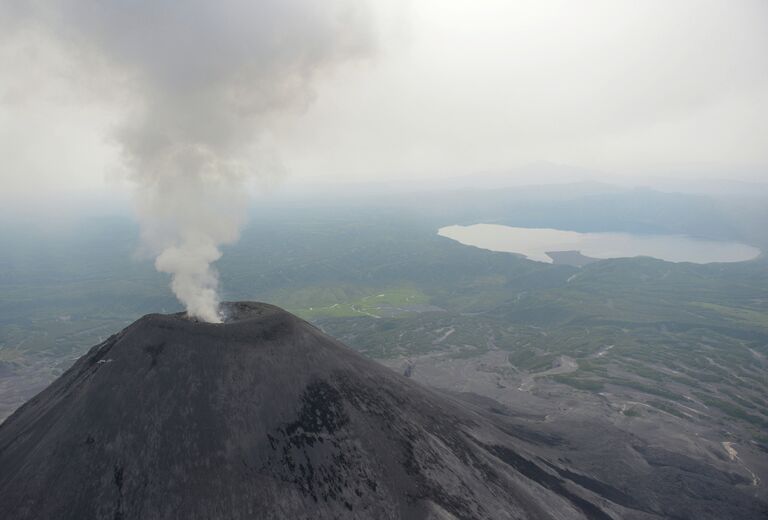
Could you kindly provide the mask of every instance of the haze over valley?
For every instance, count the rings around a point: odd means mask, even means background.
[[[391,199],[360,196],[358,204],[299,203],[255,210],[239,244],[228,249],[219,264],[223,297],[228,300],[251,298],[275,303],[304,318],[369,357],[414,380],[445,391],[518,427],[546,436],[547,454],[570,459],[573,468],[590,466],[592,478],[615,483],[661,517],[692,511],[699,515],[713,507],[712,493],[744,493],[738,500],[717,499],[720,514],[750,514],[765,498],[768,458],[766,391],[768,278],[764,258],[728,263],[672,263],[645,257],[599,260],[580,267],[534,261],[516,255],[468,247],[436,234],[445,222],[478,218],[510,222],[505,205],[486,205],[472,218],[464,206],[444,204],[452,193],[421,194],[421,209],[399,196]],[[129,218],[117,216],[81,219],[76,235],[36,236],[3,229],[2,402],[5,416],[68,367],[86,349],[140,316],[149,301],[166,313],[180,308],[152,267],[129,258],[139,232]],[[628,449],[650,461],[665,460],[668,478],[654,472],[617,469],[628,462]],[[578,206],[581,195],[562,197],[558,185],[536,188],[544,202],[559,198],[563,207]],[[665,478],[703,489],[682,503],[677,497],[678,488]],[[551,222],[552,216],[530,201],[527,222]],[[731,219],[711,219],[711,230],[736,229]],[[700,222],[660,222],[652,225],[681,230]],[[734,233],[721,238],[745,242],[750,235]],[[558,224],[568,227],[567,213]],[[607,197],[623,198],[624,190]]]

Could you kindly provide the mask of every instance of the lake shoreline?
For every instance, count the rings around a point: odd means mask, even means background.
[[[548,228],[524,228],[495,224],[478,223],[466,226],[456,225],[441,227],[437,234],[463,244],[498,252],[514,253],[539,262],[581,267],[600,260],[644,256],[672,262],[690,262],[699,264],[740,262],[754,260],[764,254],[761,250],[751,245],[734,242],[708,240],[682,235],[644,235],[628,233],[584,233]]]

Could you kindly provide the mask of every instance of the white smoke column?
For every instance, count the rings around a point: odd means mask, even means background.
[[[145,247],[156,256],[156,269],[172,275],[172,289],[191,315],[210,322],[221,321],[218,310],[217,275],[212,265],[221,255],[221,246],[236,241],[247,212],[245,181],[255,170],[250,158],[261,133],[268,130],[271,121],[287,111],[302,110],[311,99],[311,83],[318,74],[342,62],[368,55],[372,49],[366,4],[358,0],[47,0],[17,2],[14,10],[100,65],[130,93],[127,119],[120,124],[116,136],[137,191],[137,205]]]

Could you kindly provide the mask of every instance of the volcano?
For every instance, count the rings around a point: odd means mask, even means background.
[[[219,325],[190,320],[183,314],[146,316],[92,349],[51,385],[19,409],[0,426],[0,518],[7,519],[441,519],[576,519],[647,518],[610,500],[603,487],[584,486],[584,479],[566,479],[555,463],[538,458],[521,439],[469,405],[426,388],[354,352],[310,324],[274,306],[260,303],[225,303],[226,321]]]

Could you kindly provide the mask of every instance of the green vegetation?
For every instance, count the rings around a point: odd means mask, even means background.
[[[516,370],[533,374],[547,370],[563,355],[576,360],[578,370],[541,379],[586,392],[607,392],[625,395],[683,420],[694,420],[681,406],[708,406],[708,412],[739,422],[756,431],[768,427],[768,275],[766,260],[735,264],[675,264],[644,258],[600,261],[581,268],[536,263],[511,255],[467,247],[435,235],[436,228],[459,218],[370,209],[344,215],[322,210],[303,213],[292,208],[259,215],[238,244],[228,249],[219,264],[223,297],[229,300],[251,299],[272,302],[291,310],[370,357],[396,358],[441,352],[458,359],[501,350]],[[147,312],[175,312],[180,308],[168,289],[167,279],[153,270],[151,263],[134,260],[138,236],[134,225],[122,220],[80,222],[77,234],[39,234],[0,229],[0,373],[16,366],[42,366],[54,376],[85,350]]]
[[[323,317],[344,317],[367,316],[377,318],[405,315],[420,310],[420,305],[428,303],[428,298],[424,293],[413,287],[386,287],[375,291],[371,294],[352,300],[346,292],[325,288],[319,288],[317,296],[311,291],[302,290],[300,298],[306,301],[322,302],[324,305],[294,308],[291,303],[297,301],[297,295],[293,293],[285,304],[278,299],[277,303],[305,319],[313,319]]]
[[[714,303],[696,302],[692,302],[691,306],[710,311],[712,316],[716,319],[720,320],[725,319],[733,320],[748,325],[755,324],[759,324],[768,328],[768,314],[748,308],[743,308],[730,306],[720,305]]]
[[[595,379],[584,379],[562,375],[552,376],[553,380],[559,383],[568,385],[577,389],[595,392],[603,391],[604,387],[604,383]]]
[[[694,394],[706,405],[718,409],[732,418],[742,420],[764,429],[768,428],[768,420],[747,412],[737,405],[725,400],[715,397],[710,394],[706,394],[698,392]]]
[[[638,417],[642,415],[640,411],[637,407],[632,407],[626,409],[622,411],[622,414],[629,417]]]
[[[645,403],[652,407],[677,417],[682,419],[686,416],[678,410],[674,405],[665,401],[651,399]]]

